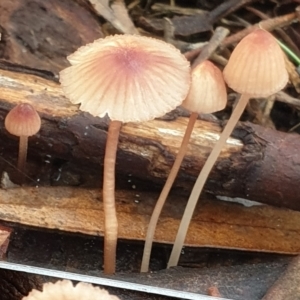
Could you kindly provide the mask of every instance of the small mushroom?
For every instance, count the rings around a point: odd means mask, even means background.
[[[111,118],[108,131],[104,162],[103,201],[105,219],[104,248],[104,273],[109,274],[115,273],[115,266],[118,225],[115,206],[115,168],[116,154],[120,129],[123,122],[138,122],[150,120],[163,115],[182,103],[188,92],[190,81],[190,69],[188,61],[175,47],[162,41],[146,37],[130,35],[116,35],[97,40],[93,43],[80,48],[68,58],[72,65],[60,73],[60,82],[65,93],[72,103],[81,103],[80,110],[86,111],[95,116],[103,117],[107,114]]]
[[[243,112],[248,102],[251,97],[267,97],[281,90],[286,84],[288,80],[288,74],[285,66],[284,55],[275,38],[268,32],[261,29],[257,29],[241,40],[234,50],[225,68],[223,73],[225,81],[231,88],[241,94],[240,98],[232,114],[225,127],[203,167],[194,186],[190,196],[182,219],[177,234],[169,261],[168,267],[177,265],[190,222],[196,205],[205,183],[222,149]]]
[[[27,296],[22,298],[22,300],[74,300],[118,300],[120,299],[116,296],[111,295],[105,290],[87,283],[81,282],[77,283],[77,285],[73,286],[72,282],[68,280],[62,280],[55,283],[46,283],[43,285],[43,289],[44,290],[40,291],[33,289]]]
[[[149,263],[151,251],[155,229],[161,212],[168,195],[174,182],[188,147],[188,144],[194,125],[199,113],[212,113],[224,109],[227,101],[227,94],[225,85],[221,71],[213,64],[210,61],[206,60],[194,68],[192,72],[192,83],[187,97],[182,104],[182,106],[192,112],[190,116],[188,124],[179,150],[166,182],[158,199],[154,209],[148,226],[141,268],[141,272],[147,272],[149,267]]]
[[[7,115],[5,119],[5,127],[7,131],[11,134],[19,137],[19,149],[18,162],[17,166],[20,173],[20,184],[23,183],[25,167],[27,155],[28,141],[28,137],[36,134],[40,129],[41,125],[41,121],[40,117],[36,111],[31,105],[26,103],[22,103],[14,107]]]

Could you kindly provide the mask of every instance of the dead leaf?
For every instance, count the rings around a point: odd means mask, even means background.
[[[118,30],[123,33],[132,34],[138,34],[138,32],[129,16],[123,0],[116,0],[111,6],[110,8],[109,3],[109,1],[105,0],[88,0],[92,5],[97,13],[103,17],[109,22]]]

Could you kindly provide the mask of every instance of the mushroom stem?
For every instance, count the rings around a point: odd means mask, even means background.
[[[104,161],[103,195],[103,204],[105,220],[104,229],[104,274],[111,274],[115,273],[116,255],[116,251],[118,231],[118,223],[116,214],[115,199],[115,169],[116,155],[120,129],[123,122],[117,121],[111,121],[108,130]]]
[[[18,162],[17,167],[20,173],[20,183],[22,186],[24,179],[24,175],[26,160],[27,156],[28,140],[28,136],[20,136],[19,143],[19,147]]]
[[[242,94],[232,114],[225,127],[208,158],[205,163],[198,177],[191,193],[180,224],[175,241],[168,264],[167,268],[177,265],[190,222],[195,208],[200,195],[203,189],[205,183],[216,161],[220,154],[223,147],[226,143],[243,112],[248,102],[250,95],[246,94]]]
[[[190,137],[196,120],[197,120],[198,114],[196,113],[191,113],[185,133],[179,150],[177,154],[176,158],[170,172],[165,184],[158,199],[154,209],[148,226],[145,243],[143,255],[141,268],[141,272],[148,272],[149,266],[150,257],[154,234],[159,217],[168,195],[177,175],[182,162],[187,150]]]

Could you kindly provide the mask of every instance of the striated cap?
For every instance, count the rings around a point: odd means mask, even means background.
[[[5,127],[8,132],[13,135],[18,136],[31,136],[36,134],[40,129],[41,125],[41,121],[40,117],[34,108],[30,104],[24,103],[16,106],[8,113],[5,119]]]
[[[190,82],[190,68],[189,63],[186,59],[174,46],[153,38],[131,35],[114,35],[96,41],[80,48],[68,58],[72,66],[60,72],[60,81],[65,94],[73,104],[81,103],[80,109],[93,115],[102,117],[106,114],[113,120],[118,120],[123,122],[138,121],[146,121],[161,116],[180,105],[188,93]]]
[[[192,72],[192,81],[190,90],[187,97],[181,105],[192,112],[201,113],[210,113],[218,111],[224,109],[226,105],[227,99],[227,94],[224,80],[221,72],[214,64],[207,60],[195,67]]]
[[[43,286],[43,291],[33,290],[28,295],[21,300],[82,300],[119,300],[119,298],[115,296],[111,295],[105,290],[87,283],[80,282],[74,287],[71,281],[67,280],[62,280],[55,283],[45,283]]]
[[[241,40],[232,53],[230,58],[223,72],[224,78],[229,87],[242,94],[249,94],[253,96],[265,97],[280,91],[286,84],[288,80],[288,74],[285,66],[284,55],[275,38],[268,32],[261,29],[257,29]]]

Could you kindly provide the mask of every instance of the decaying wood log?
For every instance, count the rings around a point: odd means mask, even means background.
[[[3,120],[9,108],[22,101],[30,103],[36,107],[43,119],[42,129],[38,135],[31,138],[29,144],[29,158],[31,165],[27,174],[36,180],[46,179],[54,184],[63,184],[99,187],[108,119],[93,117],[88,114],[78,112],[77,106],[71,105],[63,95],[59,85],[53,81],[34,75],[27,68],[27,74],[4,70],[0,70],[0,116]],[[233,197],[241,197],[270,204],[299,210],[298,185],[300,181],[300,135],[283,133],[246,123],[239,126],[235,132],[235,138],[229,139],[205,187],[206,191],[215,195],[225,195]],[[141,180],[152,190],[157,183],[161,187],[173,162],[187,123],[186,118],[176,117],[171,120],[155,120],[139,124],[135,123],[124,124],[121,134],[118,155],[117,167],[118,177],[129,188],[141,188],[133,181]],[[218,124],[200,120],[196,124],[191,140],[187,155],[183,163],[176,185],[189,191],[192,185],[221,130]],[[16,157],[17,139],[9,135],[4,129],[2,122],[0,131],[2,158],[11,162],[12,156]],[[12,168],[2,162],[1,171],[13,172]]]
[[[222,201],[202,199],[197,208],[190,226],[185,243],[187,246],[225,248],[255,251],[295,254],[300,253],[300,241],[298,237],[300,233],[300,212],[263,205],[248,207]],[[103,236],[104,228],[104,214],[102,205],[100,189],[86,189],[70,187],[37,187],[32,188],[18,188],[6,190],[0,190],[0,220],[50,229],[57,229],[70,232],[78,232],[90,235]],[[158,193],[138,191],[118,190],[116,194],[116,204],[119,223],[119,230],[118,235],[120,239],[135,240],[144,240],[149,221]],[[174,193],[168,201],[157,226],[155,237],[155,241],[170,244],[174,242],[179,224],[185,205],[185,199]]]

